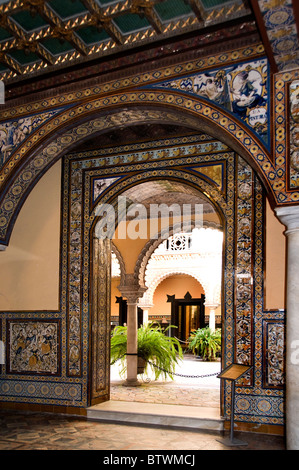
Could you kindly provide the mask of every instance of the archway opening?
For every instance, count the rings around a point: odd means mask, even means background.
[[[188,349],[187,344],[191,331],[209,326],[209,320],[198,321],[204,313],[204,302],[207,298],[207,318],[209,318],[211,305],[219,310],[219,319],[217,327],[221,327],[221,305],[220,301],[221,281],[222,237],[220,244],[203,242],[211,239],[213,233],[221,234],[222,222],[212,203],[200,190],[180,181],[169,179],[162,180],[155,179],[132,186],[121,194],[127,205],[127,217],[118,224],[112,242],[111,316],[111,325],[112,329],[120,325],[128,326],[128,305],[132,301],[126,295],[126,290],[144,288],[137,296],[135,302],[136,306],[137,326],[152,323],[163,328],[172,324],[171,306],[167,301],[167,293],[159,306],[154,294],[158,295],[163,283],[168,282],[168,295],[179,291],[176,284],[177,280],[186,295],[191,289],[195,302],[185,300],[184,322],[181,317],[178,327],[184,323],[185,337],[180,339],[189,361],[183,361],[179,368],[177,377],[190,378],[190,368],[194,370],[194,379],[202,380],[202,376],[207,376],[207,367],[198,368],[199,363],[203,359]],[[121,387],[124,383],[124,377],[119,376],[116,366],[111,369],[111,400],[120,400],[126,392]],[[171,397],[169,387],[165,395],[161,394],[161,387],[158,396],[150,395],[146,398],[140,388],[134,387],[126,396],[139,401],[146,399],[156,403],[159,399],[167,403]],[[172,211],[159,215],[158,223],[153,216],[152,205],[167,208],[177,209],[176,218]],[[219,385],[214,379],[213,387],[213,403],[219,407],[220,400]],[[188,205],[190,220],[184,219],[186,230],[182,232],[182,221],[183,210]],[[152,275],[148,269],[156,258],[159,264],[155,266],[156,275]],[[216,267],[212,260],[216,252],[218,257],[218,275],[216,275]],[[177,332],[173,328],[167,330],[167,335],[177,336]],[[176,401],[182,405],[185,391],[181,390],[181,398]],[[194,395],[189,389],[188,399],[194,403]],[[196,209],[200,205],[200,220],[196,219]],[[219,280],[218,285],[213,284],[209,275]],[[188,385],[192,390],[199,389],[194,382]],[[198,308],[197,295],[201,298],[201,313]],[[220,353],[216,365],[218,374],[220,370]],[[166,258],[172,262],[180,265],[167,266]],[[157,311],[149,312],[156,302]],[[169,380],[167,386],[180,383]],[[199,278],[203,279],[205,288],[200,284]],[[190,283],[194,282],[194,293]],[[208,389],[204,378],[204,388]],[[146,377],[147,382],[153,378]],[[138,379],[145,382],[143,377]]]

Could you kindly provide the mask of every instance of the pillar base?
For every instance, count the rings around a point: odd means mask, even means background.
[[[137,380],[133,379],[129,380],[131,379],[126,379],[124,383],[121,385],[128,387],[136,387],[141,386],[141,382],[140,382]]]

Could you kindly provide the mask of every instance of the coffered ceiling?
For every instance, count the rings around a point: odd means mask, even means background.
[[[7,82],[22,77],[63,68],[79,62],[85,63],[93,59],[100,58],[139,46],[152,43],[186,33],[203,31],[205,28],[235,19],[239,21],[252,13],[246,0],[128,0],[124,1],[106,0],[15,0],[0,2],[0,77]]]
[[[213,39],[212,33],[218,28],[224,28],[228,23],[241,25],[245,31],[248,24],[260,35],[273,66],[279,69],[298,65],[298,39],[296,21],[298,14],[298,0],[98,0],[0,0],[0,78],[7,84],[54,71],[65,69],[77,64],[87,64],[93,60],[101,59],[142,46],[151,45],[188,34],[205,37],[204,44]]]

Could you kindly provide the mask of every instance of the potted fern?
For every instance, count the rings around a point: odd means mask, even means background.
[[[221,350],[221,329],[212,330],[208,327],[206,327],[192,332],[190,337],[188,341],[189,343],[189,348],[196,356],[201,356],[203,360],[208,361],[212,361],[216,360],[216,356]]]
[[[150,370],[154,372],[155,380],[161,377],[165,379],[169,376],[172,380],[174,371],[177,363],[183,359],[183,352],[178,340],[165,334],[170,327],[163,329],[159,326],[155,326],[151,324],[141,326],[138,330],[138,350],[137,348],[138,357],[144,365],[139,363],[137,374],[147,373]],[[126,371],[127,330],[127,326],[118,326],[113,330],[111,338],[111,365],[120,359],[121,365],[120,373],[122,377]]]

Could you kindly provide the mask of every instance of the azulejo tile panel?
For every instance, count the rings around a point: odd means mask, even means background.
[[[22,117],[18,117],[12,120],[0,123],[0,168],[9,160],[10,156],[16,149],[20,145],[38,128],[46,122],[62,111],[62,107],[57,109],[51,110],[41,113],[29,115]]]
[[[290,164],[289,162],[290,170],[290,176],[289,176],[291,188],[299,188],[299,79],[291,82],[289,86],[290,106]]]
[[[82,385],[74,383],[72,384],[49,380],[29,380],[25,378],[16,380],[12,379],[4,379],[0,381],[0,395],[2,401],[13,402],[19,402],[43,404],[80,406],[82,403]]]
[[[165,89],[178,90],[184,93],[197,96],[212,102],[216,105],[232,113],[237,120],[240,120],[248,126],[269,149],[270,141],[270,72],[267,59],[263,58],[255,61],[250,61],[235,65],[214,69],[209,69],[208,71],[182,77],[178,79],[173,79],[151,85],[154,89]]]
[[[55,375],[59,374],[60,362],[60,332],[61,328],[59,320],[46,320],[42,321],[20,320],[8,320],[7,330],[8,338],[7,342],[9,355],[8,359],[7,368],[7,373],[20,373],[22,374],[31,373]]]
[[[298,118],[297,109],[297,99],[299,74],[299,70],[291,70],[293,71],[281,72],[275,76],[274,113],[274,129],[273,154],[275,160],[276,169],[272,176],[273,180],[280,175],[285,174],[285,182],[280,179],[275,180],[273,188],[282,190],[277,201],[282,202],[289,202],[298,203],[299,199],[298,185],[299,177],[297,146],[297,122]]]

